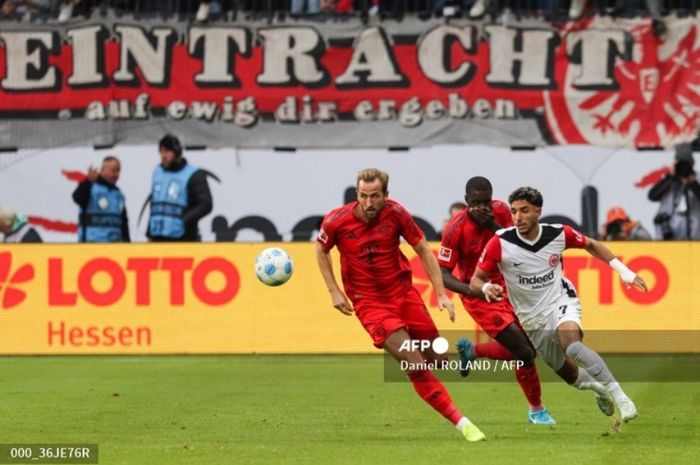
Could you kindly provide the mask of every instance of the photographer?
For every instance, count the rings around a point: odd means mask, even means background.
[[[650,235],[644,227],[637,221],[630,219],[623,207],[616,206],[610,208],[607,213],[607,222],[602,225],[599,237],[600,240],[611,241],[648,241],[652,240]]]
[[[700,185],[697,180],[691,146],[687,143],[676,147],[675,163],[671,168],[670,173],[663,177],[657,184],[653,186],[648,195],[649,200],[660,203],[658,212],[654,219],[659,239],[668,240],[700,240]]]

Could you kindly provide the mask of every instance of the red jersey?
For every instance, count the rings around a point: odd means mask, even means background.
[[[324,218],[317,239],[323,248],[328,251],[336,245],[340,253],[342,279],[346,295],[354,302],[360,299],[385,300],[399,297],[407,292],[412,286],[412,274],[410,264],[399,248],[401,236],[412,246],[417,245],[425,235],[405,208],[393,200],[388,200],[376,219],[367,223],[356,216],[354,210],[358,202],[353,202],[332,211]]]
[[[469,217],[467,209],[454,216],[444,229],[438,259],[439,265],[451,269],[458,268],[459,276],[465,281],[469,280],[472,276],[482,252],[489,240],[495,236],[494,232],[478,224]],[[510,209],[505,203],[493,199],[492,206],[495,222],[504,228],[509,227],[513,225]],[[489,280],[503,285],[503,276],[496,270],[491,276]],[[470,296],[462,296],[463,299],[469,300]]]

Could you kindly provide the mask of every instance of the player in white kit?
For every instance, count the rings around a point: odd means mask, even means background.
[[[612,415],[614,408],[609,399],[617,405],[622,419],[626,422],[637,417],[636,406],[623,391],[600,355],[582,343],[581,304],[572,283],[563,276],[562,253],[566,248],[583,248],[593,256],[607,263],[618,272],[625,283],[646,291],[647,287],[643,279],[628,268],[603,244],[582,234],[568,226],[539,223],[543,201],[541,193],[532,187],[521,187],[508,197],[515,226],[500,230],[486,245],[470,283],[471,291],[482,292],[487,301],[503,299],[504,290],[500,285],[488,282],[489,274],[499,269],[505,280],[508,294],[523,328],[537,350],[546,362],[566,382],[580,389],[591,389],[596,391],[599,408],[607,415]]]

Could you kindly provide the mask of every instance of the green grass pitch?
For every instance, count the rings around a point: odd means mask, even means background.
[[[446,384],[454,400],[487,435],[487,443],[468,444],[454,428],[419,399],[408,382],[384,382],[381,356],[115,356],[109,357],[0,357],[0,443],[99,443],[99,464],[439,464],[599,464],[668,465],[696,464],[700,455],[700,382],[627,382],[622,385],[637,404],[641,418],[615,429],[612,420],[597,411],[592,392],[580,392],[559,382],[543,383],[545,403],[559,423],[555,428],[527,425],[525,402],[515,382],[451,382]],[[665,357],[664,364],[673,363],[673,357]]]

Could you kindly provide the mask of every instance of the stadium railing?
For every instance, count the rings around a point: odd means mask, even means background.
[[[196,20],[202,0],[83,0],[72,8],[72,17],[83,17],[95,14],[105,14],[110,10],[118,15],[128,14]],[[457,17],[468,15],[469,8],[474,0],[344,0],[346,6],[350,5],[351,11],[344,10],[343,16],[356,16],[366,20],[373,14],[380,19],[399,20],[406,14],[426,19],[442,15],[444,6],[457,6]],[[292,0],[210,0],[206,20],[233,20],[269,18],[282,20],[291,14]],[[543,16],[550,20],[567,20],[570,0],[491,0],[486,14],[494,18],[506,11],[517,16]],[[647,14],[646,0],[623,1],[619,0],[588,0],[587,14],[593,12],[621,16],[638,16]],[[58,19],[66,0],[54,0],[42,10],[24,11],[24,15],[13,15],[0,19],[40,20],[49,21]],[[681,15],[696,14],[700,6],[700,0],[663,0],[663,12],[674,11]],[[313,15],[300,15],[323,19],[341,14],[329,9]],[[333,5],[339,0],[328,0],[327,5]],[[17,2],[17,0],[0,0],[0,4],[7,2]]]

